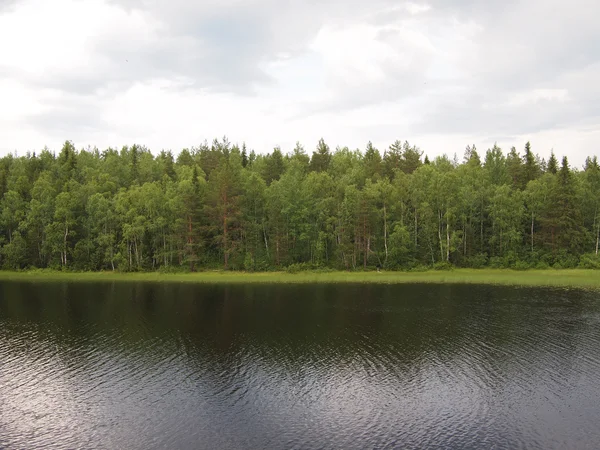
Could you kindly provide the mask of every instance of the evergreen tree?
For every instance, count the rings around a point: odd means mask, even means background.
[[[553,174],[557,174],[558,170],[558,163],[554,153],[554,151],[552,151],[547,166],[547,172]]]
[[[369,140],[364,156],[365,174],[367,178],[377,178],[381,173],[381,169],[382,159],[378,149],[375,148]]]
[[[521,185],[521,189],[525,189],[525,188],[529,182],[538,178],[541,173],[540,165],[539,164],[531,150],[531,146],[528,141],[525,146],[525,153],[523,157],[522,176]]]
[[[242,147],[242,151],[241,155],[242,159],[242,165],[245,169],[248,165],[248,157],[245,143],[243,143]]]
[[[310,163],[310,170],[320,172],[327,171],[331,160],[331,156],[329,146],[325,143],[323,139],[320,139],[316,150],[313,154]]]

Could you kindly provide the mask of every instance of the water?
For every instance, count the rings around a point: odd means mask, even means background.
[[[367,448],[585,449],[599,447],[600,428],[600,294],[578,291],[492,287],[416,285],[248,286],[207,286],[144,284],[52,284],[3,282],[0,286],[0,448],[212,449]]]

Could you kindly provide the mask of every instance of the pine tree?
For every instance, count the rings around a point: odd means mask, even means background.
[[[365,174],[367,178],[378,178],[381,172],[381,167],[382,159],[378,149],[375,148],[369,140],[364,156]]]
[[[394,176],[394,171],[400,169],[401,165],[402,157],[402,143],[397,139],[393,144],[389,146],[388,150],[384,152],[383,161],[383,171],[385,176],[392,180]]]
[[[506,166],[514,188],[520,188],[522,185],[522,176],[523,168],[520,156],[514,146],[509,153],[506,158]]]
[[[245,143],[243,143],[242,147],[242,151],[241,155],[242,159],[242,164],[243,168],[246,168],[248,165],[248,157]]]
[[[551,150],[551,155],[548,161],[547,168],[547,172],[553,174],[557,174],[558,170],[558,163],[553,150],[552,152]]]
[[[310,163],[310,170],[318,172],[327,171],[331,160],[331,156],[329,146],[325,143],[322,137],[319,141],[316,151],[313,154]]]
[[[521,185],[521,189],[525,189],[527,183],[538,178],[541,172],[540,168],[535,156],[532,152],[530,142],[527,142],[525,146],[525,153],[523,157],[522,176]]]
[[[582,217],[581,210],[577,202],[577,196],[574,177],[569,167],[568,160],[564,155],[558,177],[558,187],[556,195],[557,225],[557,236],[556,243],[559,248],[564,249],[573,253],[578,253],[581,249],[584,238],[582,227]]]

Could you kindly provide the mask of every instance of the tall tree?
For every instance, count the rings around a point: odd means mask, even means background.
[[[331,159],[331,156],[329,147],[321,137],[318,144],[316,150],[312,155],[310,163],[310,170],[320,172],[328,170]]]

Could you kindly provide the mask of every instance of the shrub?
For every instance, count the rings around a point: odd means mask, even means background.
[[[288,265],[285,270],[288,273],[297,273],[303,271],[307,271],[311,269],[311,268],[310,264],[306,263],[294,263],[289,265]]]
[[[487,255],[482,253],[468,258],[467,262],[467,266],[469,267],[478,269],[486,266],[488,262],[488,258]]]
[[[251,272],[255,270],[255,261],[251,253],[246,253],[244,259],[244,269],[247,271]]]
[[[585,254],[581,256],[580,261],[578,267],[586,269],[600,269],[600,258],[598,255],[594,254]]]
[[[453,268],[452,264],[446,261],[439,261],[441,262],[437,262],[433,265],[433,269],[439,271],[443,271],[452,270]]]
[[[489,260],[489,267],[497,269],[506,267],[504,265],[504,259],[500,257],[491,257]]]
[[[527,270],[531,268],[530,264],[527,262],[522,260],[518,260],[514,265],[514,269],[522,271],[523,270]]]

